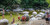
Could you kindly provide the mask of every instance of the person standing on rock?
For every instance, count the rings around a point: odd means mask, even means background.
[[[49,18],[48,20],[49,16],[49,13],[47,12],[45,17],[47,25],[48,23],[49,25]]]

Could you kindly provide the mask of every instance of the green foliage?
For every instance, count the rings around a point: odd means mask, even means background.
[[[50,7],[50,0],[0,0],[0,8],[11,8],[13,4],[14,5],[14,4],[20,4],[20,7],[22,7],[22,8],[36,8],[36,7],[41,8],[42,7],[43,8],[43,7]],[[49,3],[49,4],[48,4]],[[48,5],[49,5],[49,6]]]
[[[38,7],[39,8],[44,7],[48,7],[48,3],[44,0],[21,0],[21,6],[24,8],[33,8],[34,6],[34,8]]]
[[[49,3],[49,6],[47,7],[50,7],[50,0],[47,0],[45,1]]]
[[[14,0],[0,0],[0,5],[3,5],[5,7],[3,8],[12,7],[13,4],[17,4],[18,3]]]
[[[21,2],[21,0],[15,0],[19,5]]]

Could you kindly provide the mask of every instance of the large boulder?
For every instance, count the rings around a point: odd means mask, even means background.
[[[8,25],[8,23],[9,23],[7,19],[1,19],[0,21],[0,25]]]
[[[25,14],[29,14],[29,12],[27,11],[25,11],[21,13]]]
[[[38,14],[34,17],[41,17],[43,15]]]
[[[43,12],[45,12],[45,10],[43,9],[40,10]]]
[[[42,16],[40,17],[44,17],[46,15],[44,13],[40,12],[39,14]]]
[[[36,13],[34,10],[33,15],[37,15],[37,11]]]
[[[13,9],[14,12],[20,12],[24,11],[20,8],[16,8],[18,9]]]
[[[36,18],[36,17],[32,17],[29,21],[39,20]]]
[[[39,19],[42,19],[44,16],[44,14],[42,13],[38,14],[34,17],[36,17]]]
[[[40,12],[39,14],[43,15],[45,13]]]
[[[34,15],[31,15],[30,18],[34,17]]]

